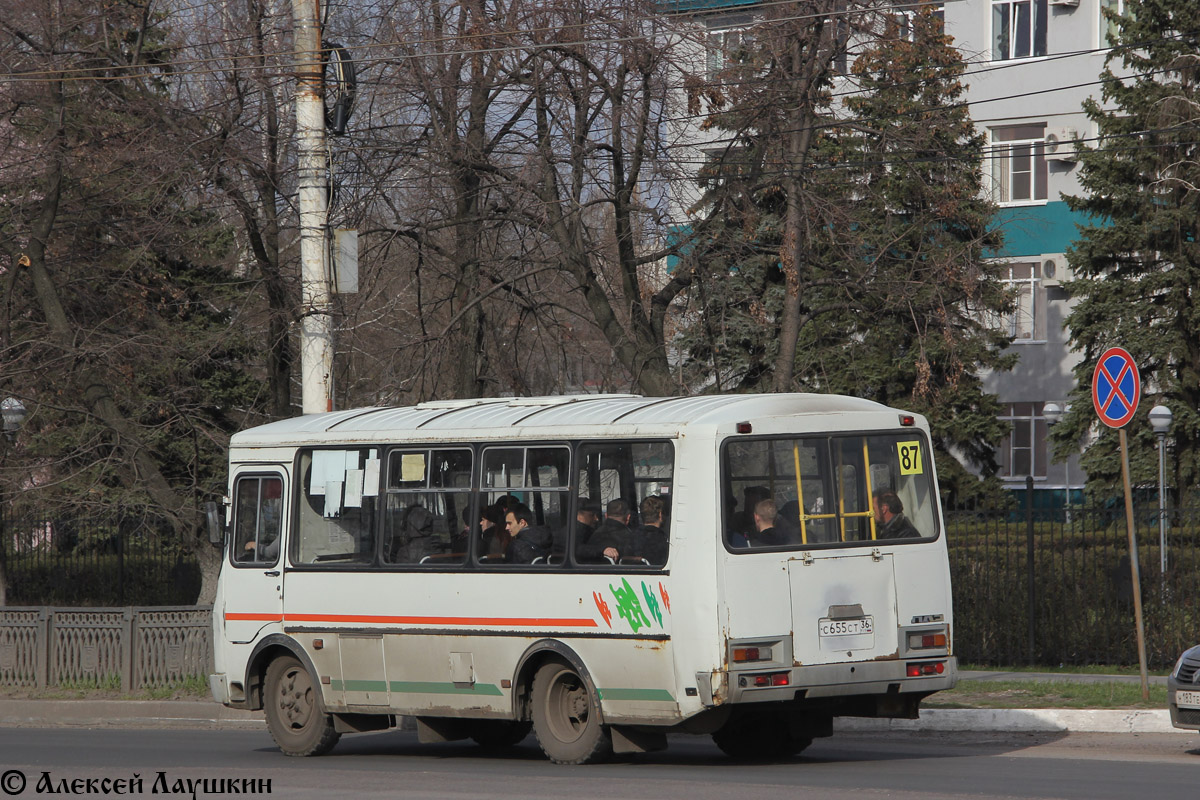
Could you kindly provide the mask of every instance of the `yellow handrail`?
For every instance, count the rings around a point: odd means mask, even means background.
[[[807,544],[807,539],[805,509],[799,454],[798,442],[793,439],[793,450],[795,477],[797,491],[798,495],[799,513],[799,519],[801,534],[802,544]]]

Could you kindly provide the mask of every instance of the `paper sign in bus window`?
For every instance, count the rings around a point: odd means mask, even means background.
[[[425,454],[421,453],[415,453],[411,454],[403,454],[401,458],[401,481],[406,483],[415,482],[424,482],[425,474]]]
[[[922,455],[919,441],[897,442],[897,450],[901,475],[918,475],[923,473]]]
[[[381,460],[373,455],[365,463],[363,482],[363,491],[362,493],[364,497],[373,497],[378,496],[378,490],[380,475]]]
[[[359,508],[362,506],[364,471],[359,469],[347,469],[345,475],[344,495],[343,506],[347,508]]]

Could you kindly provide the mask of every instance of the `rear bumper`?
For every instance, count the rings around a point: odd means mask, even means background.
[[[789,669],[767,668],[760,670],[739,670],[728,674],[728,699],[733,704],[833,698],[861,695],[897,695],[926,694],[954,687],[957,682],[957,658],[944,656],[923,656],[919,659],[890,660],[793,667]],[[942,672],[918,677],[908,676],[908,664],[942,664]],[[754,677],[766,674],[775,676],[787,673],[786,685],[754,686]]]

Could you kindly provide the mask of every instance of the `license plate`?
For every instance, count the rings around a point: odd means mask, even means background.
[[[1175,696],[1175,702],[1178,707],[1195,708],[1200,708],[1200,691],[1176,691]]]
[[[868,616],[863,618],[853,619],[844,619],[834,620],[827,618],[820,619],[818,624],[820,637],[830,637],[869,634],[873,633],[873,617]]]

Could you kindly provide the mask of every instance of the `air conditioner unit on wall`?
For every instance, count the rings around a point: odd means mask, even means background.
[[[1079,0],[1049,0],[1049,6],[1077,7],[1079,4]]]
[[[1041,254],[1040,278],[1044,287],[1058,287],[1064,282],[1072,279],[1066,256],[1062,253]]]
[[[1065,127],[1048,128],[1045,134],[1044,155],[1046,160],[1051,161],[1072,162],[1076,160],[1076,143],[1080,138],[1077,129]]]

